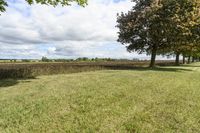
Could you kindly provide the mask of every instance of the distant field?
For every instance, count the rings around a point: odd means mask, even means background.
[[[86,62],[69,62],[65,63],[59,62],[61,63],[49,62],[44,63],[46,62],[35,63],[31,62],[9,63],[0,63],[0,79],[13,78],[34,78],[39,75],[45,75],[69,73],[84,72],[88,71],[105,70],[115,70],[120,69],[118,70],[125,69],[132,69],[138,67],[146,67],[149,65],[149,61],[106,61],[94,62],[90,62],[84,61]],[[175,61],[157,61],[157,65],[173,65]]]
[[[4,80],[0,80],[0,132],[5,133],[13,133],[18,132],[22,133],[37,132],[57,133],[74,132],[115,132],[124,133],[129,132],[133,133],[137,132],[142,133],[200,133],[200,127],[200,63],[194,63],[194,64],[177,67],[159,67],[155,69],[150,69],[146,68],[127,70],[104,70],[100,71],[46,76],[40,76],[35,79],[19,80],[10,79]]]

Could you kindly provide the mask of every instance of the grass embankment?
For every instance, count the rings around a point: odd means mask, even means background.
[[[41,76],[36,79],[22,80],[6,80],[0,81],[0,132],[6,132],[10,133],[15,132],[56,132],[60,133],[65,132],[128,132],[151,133],[158,132],[200,133],[200,127],[200,63],[179,67],[163,67],[152,70],[145,69],[127,70],[108,70],[92,72],[87,72],[64,75]]]

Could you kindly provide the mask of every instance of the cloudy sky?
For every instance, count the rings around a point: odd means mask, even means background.
[[[89,0],[88,4],[85,8],[75,5],[64,7],[58,7],[54,8],[50,6],[40,5],[34,5],[30,6],[23,0],[8,0],[9,8],[8,6],[7,11],[0,16],[0,58],[26,58],[39,59],[43,56],[47,56],[49,58],[66,58],[89,57],[91,58],[96,57],[104,58],[102,57],[121,58],[137,58],[146,59],[150,58],[145,55],[146,54],[140,55],[136,53],[128,53],[123,45],[117,42],[117,33],[118,29],[115,28],[116,22],[116,14],[122,12],[126,12],[132,7],[134,3],[130,2],[130,0]]]

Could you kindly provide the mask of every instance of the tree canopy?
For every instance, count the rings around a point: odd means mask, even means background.
[[[86,5],[87,4],[87,0],[25,0],[27,3],[31,5],[32,4],[36,4],[34,3],[38,4],[42,4],[55,6],[59,5],[59,4],[63,6],[70,5],[71,2],[75,2],[82,6]],[[7,0],[0,0],[0,12],[4,12],[6,9],[6,8],[8,5],[6,1]]]
[[[124,13],[118,14],[117,21],[117,26],[119,29],[119,36],[118,41],[125,45],[126,45],[128,51],[135,51],[139,53],[144,53],[151,54],[151,62],[150,66],[154,67],[155,63],[156,55],[162,51],[167,52],[171,52],[171,51],[175,52],[180,46],[193,43],[197,43],[199,39],[199,33],[197,33],[199,29],[200,7],[199,9],[200,1],[198,0],[132,0],[135,2],[135,6],[128,13]]]

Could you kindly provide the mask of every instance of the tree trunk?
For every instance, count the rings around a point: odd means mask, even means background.
[[[192,63],[191,62],[191,56],[189,56],[188,59],[188,64]]]
[[[183,64],[185,64],[185,55],[183,55]]]
[[[157,48],[156,46],[153,46],[151,56],[151,61],[149,67],[153,68],[154,66],[155,68],[155,62],[156,58]]]
[[[199,58],[199,63],[200,61],[200,56]]]
[[[195,57],[192,57],[192,63],[196,62],[195,61]]]
[[[180,65],[179,61],[180,53],[178,51],[176,54],[176,58],[175,65],[178,66]]]

